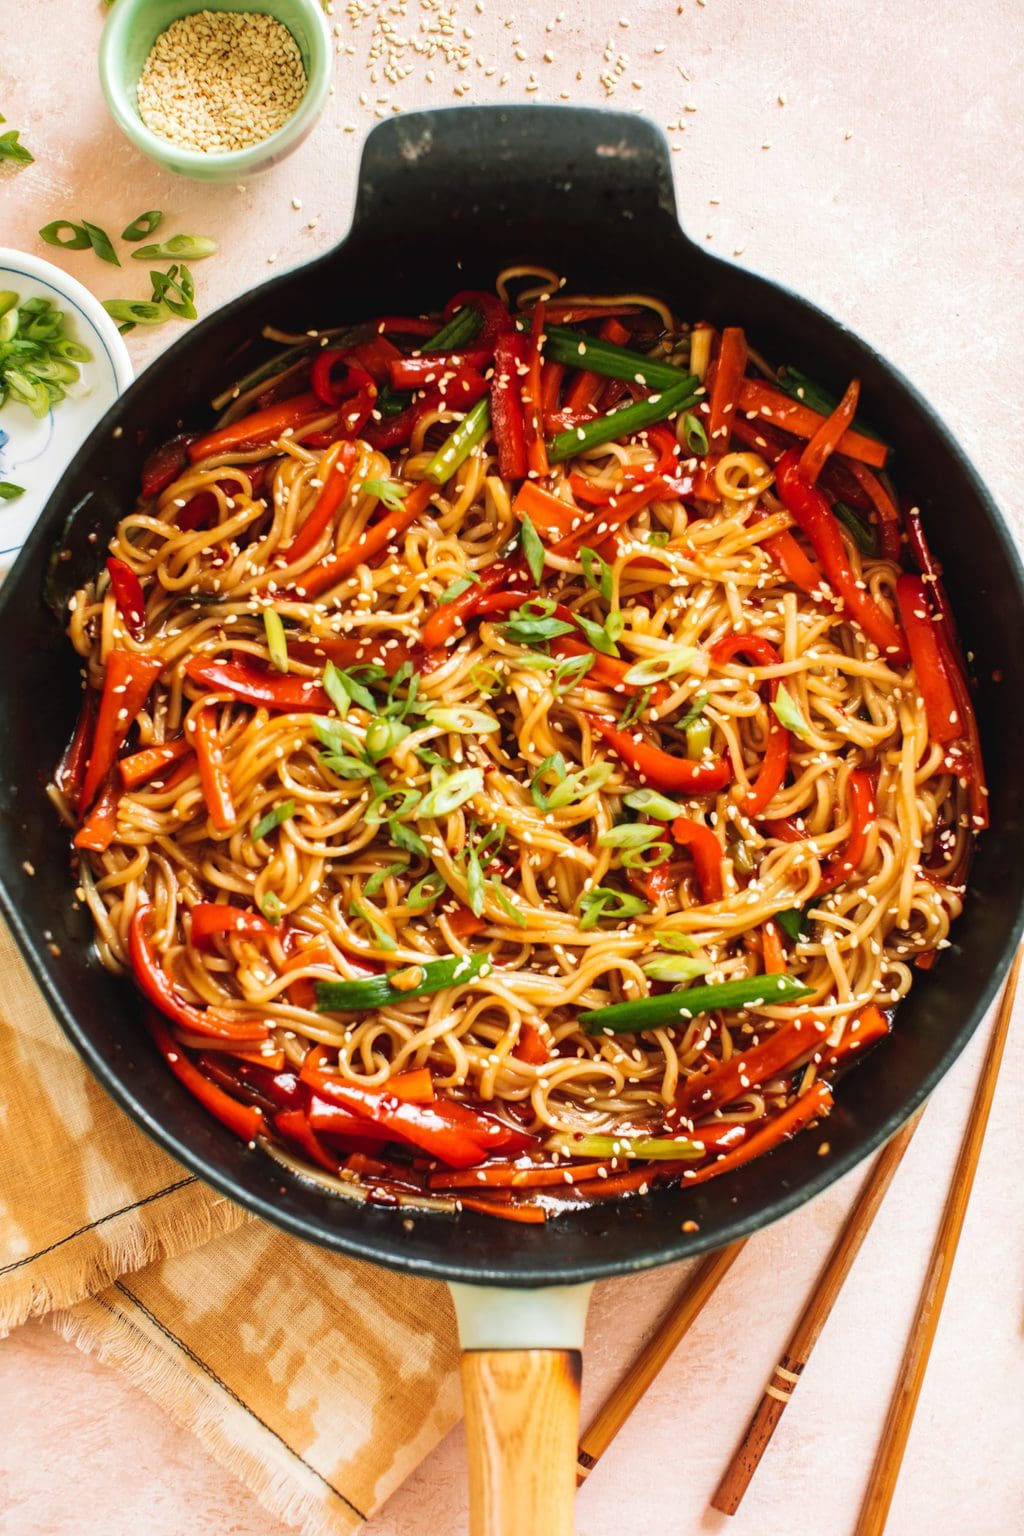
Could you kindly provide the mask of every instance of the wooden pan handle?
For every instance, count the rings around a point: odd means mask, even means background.
[[[469,1350],[463,1354],[461,1369],[468,1448],[470,1497],[470,1536],[573,1536],[581,1361],[578,1349],[539,1349]]]

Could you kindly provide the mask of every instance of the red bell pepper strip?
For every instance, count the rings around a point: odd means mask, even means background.
[[[494,370],[490,385],[490,403],[491,427],[497,450],[499,471],[503,479],[524,479],[528,470],[525,423],[522,400],[521,371],[525,366],[526,347],[524,338],[518,332],[510,331],[498,338],[494,355]]]
[[[329,697],[321,685],[312,679],[266,671],[250,663],[206,658],[198,656],[186,662],[185,673],[194,682],[210,692],[225,693],[241,702],[283,712],[307,712],[324,713],[332,708]]]
[[[528,580],[523,556],[516,554],[507,558],[496,561],[483,572],[479,580],[449,603],[439,605],[426,620],[422,633],[423,644],[428,652],[447,644],[460,628],[464,628],[468,620],[476,614],[479,602],[488,594],[519,580]],[[530,595],[529,591],[523,591],[522,602]]]
[[[349,352],[345,350],[324,350],[317,354],[312,364],[310,374],[310,384],[313,394],[327,407],[341,406],[346,400],[366,389],[372,390],[373,399],[377,395],[374,382],[366,370],[352,364]],[[340,367],[345,371],[340,381],[335,379],[335,370]]]
[[[310,553],[330,528],[349,491],[352,474],[358,455],[354,442],[343,441],[326,473],[315,504],[298,533],[284,552],[288,563],[293,565]]]
[[[963,731],[952,682],[947,672],[937,623],[934,619],[923,582],[916,575],[904,574],[898,578],[896,589],[898,609],[909,647],[919,692],[923,700],[930,738],[937,743],[945,744],[962,736]]]
[[[140,642],[144,637],[146,628],[145,599],[139,578],[129,565],[119,558],[114,556],[107,558],[106,565],[117,608],[131,637]]]
[[[822,593],[822,574],[806,555],[794,537],[787,529],[762,541],[762,546],[775,560],[787,581],[808,595],[821,597]],[[767,519],[771,515],[765,508],[757,508],[750,518],[751,523]]]
[[[955,621],[943,581],[943,567],[932,552],[925,536],[919,509],[912,507],[906,510],[906,521],[908,541],[914,560],[930,595],[931,603],[938,617],[938,626],[941,630],[947,648],[953,656],[959,656],[960,650]],[[958,666],[958,670],[962,670],[962,661]]]
[[[529,1022],[525,1022],[521,1025],[518,1039],[512,1053],[516,1059],[530,1065],[541,1066],[549,1061],[552,1053],[550,1045],[538,1028]]]
[[[463,290],[456,293],[447,303],[442,311],[445,322],[450,321],[459,310],[469,307],[476,310],[483,316],[483,326],[475,341],[476,348],[487,353],[488,358],[493,355],[498,338],[514,328],[511,315],[500,299],[493,293],[482,290]]]
[[[73,809],[78,807],[87,764],[91,749],[100,694],[90,687],[85,693],[74,732],[55,772],[55,782]]]
[[[223,752],[218,731],[216,710],[211,706],[204,706],[186,720],[186,734],[190,736],[196,753],[200,782],[211,823],[217,831],[226,832],[233,830],[237,823],[237,815],[228,774],[223,762]]]
[[[627,522],[636,513],[653,501],[664,497],[667,492],[666,482],[657,477],[652,481],[625,495],[618,497],[616,506],[606,505],[585,521],[582,526],[553,546],[553,553],[573,558],[583,545],[598,543]]]
[[[245,1142],[252,1143],[265,1132],[265,1116],[259,1107],[240,1103],[203,1075],[173,1038],[160,1017],[150,1009],[146,1011],[147,1026],[157,1047],[171,1071],[191,1094],[210,1112]]]
[[[477,349],[448,353],[429,353],[416,357],[400,357],[392,362],[389,369],[391,387],[396,390],[413,390],[437,385],[447,399],[457,391],[459,381],[473,378],[490,363],[490,353]]]
[[[528,468],[537,477],[545,477],[550,473],[544,432],[542,402],[542,350],[545,305],[540,299],[534,306],[527,357],[527,373],[522,391],[524,409]]]
[[[184,506],[177,510],[175,522],[179,531],[188,532],[206,528],[211,525],[219,507],[218,499],[211,490],[203,490],[192,496]]]
[[[114,648],[108,655],[93,744],[82,787],[81,806],[88,807],[113,767],[116,756],[162,669],[162,662],[158,659]]]
[[[525,513],[529,517],[540,537],[546,542],[555,542],[572,534],[574,525],[581,525],[589,519],[587,513],[531,480],[525,480],[516,495],[512,508],[515,515],[521,519]]]
[[[252,938],[274,937],[275,928],[259,914],[226,904],[201,902],[196,904],[191,911],[190,944],[196,949],[210,949],[214,938],[218,936]]]
[[[788,769],[791,744],[790,734],[769,706],[767,711],[768,737],[761,768],[756,779],[739,801],[740,810],[749,817],[760,816],[782,786]],[[712,647],[711,660],[720,665],[734,661],[737,655],[746,654],[758,666],[779,665],[781,657],[775,647],[764,637],[756,635],[735,635],[725,637]],[[778,679],[769,679],[767,685],[767,698],[770,704],[778,692]]]
[[[735,1042],[734,1052],[729,1061],[719,1064],[709,1072],[691,1075],[682,1086],[676,1098],[676,1110],[685,1119],[702,1118],[739,1097],[749,1090],[786,1071],[802,1058],[814,1051],[824,1038],[825,1029],[807,1014],[798,1019],[781,1025],[756,1045],[746,1046],[740,1041]]]
[[[374,330],[380,334],[391,332],[399,334],[418,336],[426,338],[435,335],[438,329],[436,321],[428,318],[387,315],[374,320]]]
[[[681,866],[668,862],[664,862],[654,867],[640,882],[640,888],[646,900],[655,906],[677,888],[681,877]]]
[[[122,791],[116,784],[113,772],[111,772],[73,841],[75,848],[99,853],[105,851],[115,839],[117,823],[117,810]]]
[[[815,484],[826,462],[837,449],[844,434],[854,420],[859,399],[860,382],[853,378],[836,407],[808,441],[800,456],[799,469],[804,478],[811,484]]]
[[[658,480],[665,480],[665,490],[680,494],[688,494],[693,490],[692,479],[679,480],[679,467],[680,449],[673,433],[663,425],[653,425],[636,436],[633,440],[645,443],[656,451],[656,457],[650,465],[629,467],[622,475],[621,484],[611,487],[596,484],[592,477],[574,471],[568,476],[570,488],[578,499],[593,505],[605,506],[622,495],[625,490],[647,486]]]
[[[293,1143],[309,1160],[332,1174],[337,1175],[340,1169],[340,1159],[331,1153],[313,1130],[305,1112],[300,1109],[278,1111],[273,1120],[273,1127],[282,1138]]]
[[[730,764],[722,757],[697,760],[680,758],[653,746],[628,731],[617,730],[596,716],[586,715],[591,727],[611,746],[612,750],[648,784],[667,793],[711,793],[724,788],[731,778]]]
[[[309,635],[296,639],[289,635],[288,641],[289,655],[295,660],[322,667],[328,659],[343,669],[365,665],[379,665],[392,676],[405,664],[416,665],[417,651],[403,640],[393,637],[327,634],[323,635]]]
[[[724,452],[728,447],[731,428],[736,412],[748,359],[748,351],[744,330],[739,327],[724,327],[719,349],[710,380],[708,436],[712,448]]]
[[[258,1041],[266,1038],[269,1032],[264,1020],[240,1020],[214,1014],[209,1008],[201,1009],[182,1000],[160,963],[147,935],[147,923],[151,908],[149,902],[140,902],[136,907],[129,927],[129,954],[136,981],[147,998],[163,1015],[190,1033],[228,1041]]]
[[[761,380],[746,377],[740,390],[740,406],[759,422],[762,417],[798,437],[808,439],[822,426],[826,418],[814,410]],[[884,468],[887,460],[888,450],[885,445],[852,430],[846,430],[838,442],[837,451],[849,458],[858,460],[875,468]]]
[[[368,562],[378,555],[426,511],[437,489],[429,481],[422,481],[411,489],[397,510],[389,512],[379,522],[365,528],[353,545],[330,560],[305,572],[298,578],[296,589],[301,598],[314,598],[338,584],[360,565]]]
[[[193,441],[187,449],[189,460],[193,463],[235,452],[245,451],[274,442],[289,430],[295,437],[314,422],[328,416],[332,409],[311,392],[298,395],[244,417]]]
[[[899,628],[880,607],[862,584],[858,585],[851,568],[839,525],[822,493],[806,481],[800,472],[797,451],[791,448],[776,465],[776,487],[787,509],[811,542],[825,575],[842,600],[849,614],[878,648],[883,659],[904,665],[909,659],[905,638]]]
[[[785,951],[780,926],[772,919],[767,919],[762,925],[761,935],[762,939],[762,961],[765,975],[783,974],[787,968]]]
[[[348,1111],[385,1128],[398,1140],[414,1146],[452,1167],[468,1167],[483,1161],[494,1152],[516,1153],[534,1145],[534,1139],[453,1100],[438,1100],[429,1104],[414,1104],[401,1101],[384,1089],[372,1090],[352,1085],[331,1074],[314,1069],[308,1079],[318,1095]]]
[[[334,1137],[350,1142],[382,1145],[389,1141],[402,1141],[400,1137],[386,1127],[344,1109],[314,1094],[309,1099],[307,1114],[312,1129],[320,1135]]]
[[[262,1097],[282,1108],[296,1108],[304,1105],[307,1097],[306,1089],[295,1072],[285,1068],[283,1050],[278,1057],[269,1056],[264,1052],[244,1053],[240,1050],[232,1053],[236,1075]]]
[[[754,421],[749,421],[742,412],[737,412],[732,419],[731,433],[743,446],[756,452],[770,464],[775,464],[785,451],[793,445],[791,436],[773,427],[761,417]]]
[[[565,397],[565,408],[572,413],[590,410],[596,407],[607,382],[606,377],[588,370],[581,370],[574,378]],[[630,333],[610,314],[598,330],[598,337],[624,346],[630,339]],[[548,304],[547,317],[551,323],[567,324],[566,314],[573,312]]]
[[[869,468],[851,459],[845,467],[865,495],[876,514],[879,537],[879,548],[884,558],[896,562],[900,559],[901,522],[899,510],[877,477]]]
[[[428,1186],[431,1190],[526,1189],[563,1186],[599,1177],[602,1171],[608,1172],[610,1162],[606,1161],[575,1164],[564,1162],[537,1164],[506,1162],[491,1163],[481,1168],[468,1171],[440,1171],[429,1176]]]
[[[832,854],[822,867],[816,898],[834,889],[843,883],[860,868],[866,852],[868,834],[874,825],[876,813],[873,785],[870,775],[865,770],[855,770],[850,773],[848,782],[851,831],[845,848]]]
[[[118,769],[125,789],[132,790],[148,782],[173,763],[185,757],[192,749],[186,738],[182,736],[168,743],[151,746],[119,760]]]
[[[791,1138],[814,1120],[828,1116],[833,1106],[833,1097],[829,1084],[817,1079],[810,1089],[779,1113],[750,1133],[742,1145],[696,1170],[683,1169],[682,1188],[707,1180],[732,1171],[746,1163],[772,1150],[781,1143]]]
[[[983,830],[989,826],[988,793],[977,721],[965,673],[958,659],[944,639],[940,637],[940,644],[946,665],[946,671],[952,682],[959,717],[963,727],[971,770],[967,787],[972,826],[977,830]]]
[[[182,433],[173,437],[150,452],[143,464],[141,472],[141,490],[143,498],[150,499],[157,497],[182,473],[188,461],[188,450],[190,443],[194,440],[195,434]]]
[[[724,893],[722,848],[713,830],[702,823],[681,816],[672,822],[672,835],[677,844],[689,848],[694,862],[702,903],[709,904],[722,900]]]
[[[365,371],[379,384],[388,381],[391,362],[402,355],[397,347],[382,335],[379,334],[372,339],[344,349],[343,354],[345,360],[349,365]]]

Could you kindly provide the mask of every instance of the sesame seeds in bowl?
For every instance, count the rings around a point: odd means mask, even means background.
[[[110,111],[126,135],[151,158],[179,173],[206,180],[236,180],[274,163],[297,146],[313,126],[328,94],[332,51],[327,23],[319,0],[211,0],[190,5],[187,0],[118,0],[105,25],[100,51],[101,81]]]

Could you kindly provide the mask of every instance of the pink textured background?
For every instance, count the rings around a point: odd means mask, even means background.
[[[1020,380],[1024,329],[1024,163],[1020,151],[1024,17],[1018,0],[977,0],[971,7],[917,0],[836,5],[825,0],[555,0],[564,10],[486,0],[426,0],[353,6],[357,28],[337,0],[336,87],[323,123],[293,159],[243,188],[198,187],[162,174],[130,149],[106,118],[93,66],[102,8],[85,0],[1,0],[0,109],[38,156],[27,171],[0,175],[0,240],[58,259],[102,296],[143,296],[143,275],[43,248],[34,231],[63,214],[119,228],[144,207],[164,207],[169,227],[217,236],[222,252],[196,268],[201,310],[327,247],[348,225],[361,135],[393,108],[487,100],[576,100],[644,111],[670,131],[682,223],[719,252],[792,285],[860,331],[911,377],[951,423],[1021,534]],[[579,1496],[581,1536],[629,1533],[839,1536],[852,1529],[980,1063],[980,1035],[941,1087],[740,1515],[731,1522],[707,1510],[707,1500],[847,1207],[859,1174],[752,1242],[710,1307]],[[35,1324],[0,1344],[0,1529],[8,1536],[87,1536],[144,1530],[151,1536],[281,1536],[281,1527],[142,1395]],[[1024,1049],[1018,1016],[938,1340],[889,1524],[891,1536],[1007,1536],[1024,1528],[1021,1162]],[[680,1282],[671,1270],[600,1287],[590,1323],[583,1418],[607,1391]],[[464,1530],[464,1448],[456,1431],[366,1528],[377,1536],[456,1536]],[[370,78],[375,21],[422,40],[450,14],[449,58],[404,52],[413,72],[396,87]],[[129,339],[139,367],[173,336],[169,327]]]

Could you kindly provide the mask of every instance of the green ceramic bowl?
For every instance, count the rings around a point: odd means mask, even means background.
[[[314,126],[328,95],[332,60],[331,36],[320,0],[117,0],[104,26],[99,53],[100,78],[107,104],[116,122],[131,141],[153,160],[176,173],[202,180],[240,180],[275,163],[296,148]],[[137,106],[137,83],[154,41],[174,20],[203,10],[268,13],[289,29],[300,51],[307,78],[307,88],[297,111],[278,131],[260,142],[240,150],[209,154],[176,145],[151,131],[140,118]]]

